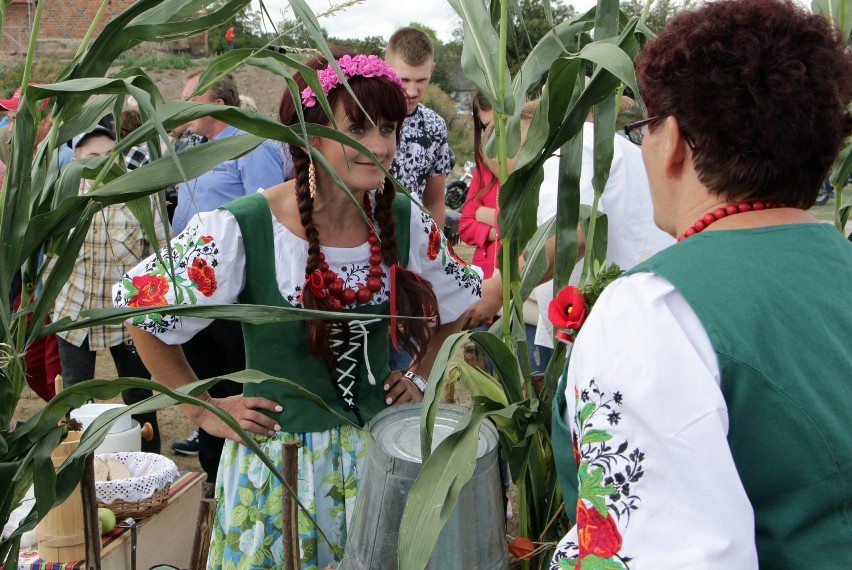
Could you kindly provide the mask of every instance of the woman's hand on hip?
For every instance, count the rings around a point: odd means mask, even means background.
[[[208,402],[218,407],[232,416],[243,429],[251,433],[270,436],[274,435],[282,429],[276,420],[259,411],[282,412],[282,406],[268,399],[260,397],[246,397],[242,395],[236,395],[223,398],[210,398]],[[209,434],[241,442],[243,441],[232,428],[217,416],[205,408],[194,406],[187,415]]]
[[[390,373],[383,383],[383,386],[386,393],[385,402],[388,405],[393,405],[411,402],[420,402],[423,398],[423,394],[415,384],[410,380],[404,377],[402,371],[395,370]]]

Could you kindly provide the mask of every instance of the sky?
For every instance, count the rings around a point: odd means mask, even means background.
[[[370,36],[381,36],[387,39],[395,30],[412,22],[417,22],[434,29],[441,40],[447,42],[451,40],[451,35],[459,18],[446,0],[365,0],[361,3],[329,17],[320,19],[320,25],[326,29],[331,36],[342,38],[361,39]],[[266,6],[276,23],[282,19],[281,10],[287,10],[285,18],[293,19],[288,0],[263,0]],[[326,11],[333,5],[340,4],[343,0],[306,0],[315,14]],[[572,4],[578,12],[582,12],[596,4],[596,0],[565,0],[564,4]],[[255,9],[259,6],[258,0],[253,0],[252,4]]]

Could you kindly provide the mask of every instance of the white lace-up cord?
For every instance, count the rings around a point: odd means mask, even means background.
[[[371,370],[368,352],[368,335],[367,326],[381,321],[381,319],[373,319],[364,321],[358,320],[349,321],[350,331],[348,348],[336,357],[338,362],[336,369],[338,376],[336,383],[341,392],[340,397],[350,408],[355,406],[353,390],[356,380],[353,372],[358,364],[357,354],[358,348],[362,349],[367,372],[367,377],[370,384],[375,386],[376,380]],[[330,341],[332,349],[337,354],[339,349],[343,348],[342,328],[332,325],[330,333]],[[348,381],[347,385],[343,384]]]

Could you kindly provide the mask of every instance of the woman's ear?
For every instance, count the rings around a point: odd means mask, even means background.
[[[667,177],[677,177],[683,170],[686,161],[690,159],[691,153],[688,142],[683,135],[676,117],[672,116],[668,116],[665,120],[665,142],[664,167]]]

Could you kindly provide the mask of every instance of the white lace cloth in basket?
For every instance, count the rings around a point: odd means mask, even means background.
[[[155,493],[176,480],[180,476],[176,464],[168,458],[157,454],[140,452],[121,452],[95,455],[98,460],[114,460],[123,463],[131,474],[131,478],[114,481],[102,481],[96,482],[96,496],[101,503],[109,505],[118,500],[126,502],[137,502],[152,497]]]

